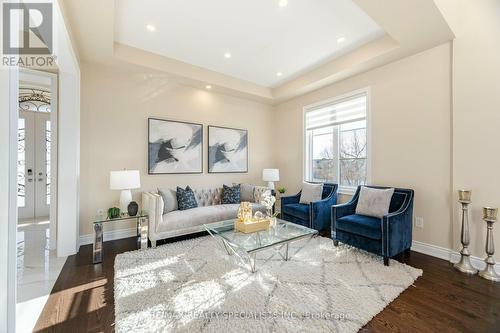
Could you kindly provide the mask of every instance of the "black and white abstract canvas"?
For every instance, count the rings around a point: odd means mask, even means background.
[[[203,164],[202,160],[203,148],[202,142],[203,134],[203,126],[198,124],[149,118],[148,161],[149,174],[168,174],[191,173],[202,173]]]
[[[209,173],[241,173],[248,172],[248,131],[239,129],[212,126],[208,126],[208,165]]]

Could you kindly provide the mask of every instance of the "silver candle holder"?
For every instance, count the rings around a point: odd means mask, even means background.
[[[497,274],[494,268],[495,264],[495,261],[493,257],[495,251],[494,247],[493,232],[493,225],[497,218],[498,209],[489,207],[483,207],[483,219],[487,224],[487,233],[485,250],[487,255],[485,259],[486,267],[485,269],[479,272],[479,276],[491,281],[500,282],[500,275]]]
[[[459,262],[453,265],[456,269],[464,273],[471,274],[476,274],[477,270],[472,265],[470,259],[470,254],[468,248],[470,242],[469,227],[468,220],[469,212],[468,214],[469,205],[471,202],[471,190],[459,190],[458,193],[459,197],[459,201],[462,206],[462,212],[461,235],[461,240],[462,248],[460,252],[461,256]]]

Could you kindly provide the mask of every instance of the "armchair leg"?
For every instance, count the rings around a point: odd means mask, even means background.
[[[333,240],[333,244],[335,247],[339,245],[339,244],[338,240]]]
[[[389,266],[389,257],[385,257],[385,255],[383,259],[384,263],[384,266]]]
[[[157,247],[156,240],[155,241],[151,241],[151,244],[152,248],[156,248]]]

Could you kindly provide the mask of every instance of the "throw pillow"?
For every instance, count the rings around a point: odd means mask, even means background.
[[[226,186],[228,185],[223,185],[223,189],[222,193],[221,202],[223,204],[239,204],[240,202],[240,185],[236,185],[232,187]]]
[[[358,202],[356,208],[356,214],[381,218],[389,212],[390,203],[394,192],[394,188],[386,189],[379,189],[362,186],[364,187],[361,187]]]
[[[158,187],[158,194],[162,197],[164,204],[163,214],[166,214],[172,211],[177,210],[178,210],[178,202],[177,195],[176,191],[169,189],[159,189]]]
[[[302,190],[299,203],[304,204],[309,204],[309,203],[318,201],[322,199],[323,185],[324,184],[316,184],[304,182],[302,186]]]
[[[184,189],[177,187],[177,192],[176,190],[178,206],[179,210],[185,210],[195,208],[198,206],[197,203],[193,190],[188,186]]]
[[[244,184],[240,184],[240,198],[242,202],[254,202],[254,194],[255,186],[250,184],[246,184],[242,183]]]
[[[265,192],[269,190],[269,188],[265,186],[255,186],[254,189],[254,198],[253,202],[258,203],[259,203],[262,201],[262,197]]]

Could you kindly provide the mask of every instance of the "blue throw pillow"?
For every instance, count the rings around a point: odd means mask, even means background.
[[[222,193],[221,202],[223,204],[239,204],[240,202],[240,186],[239,184],[232,187],[227,186],[223,184],[223,189]]]
[[[177,195],[178,209],[181,210],[185,210],[194,208],[198,207],[193,190],[188,186],[184,189],[177,187],[176,193]]]

